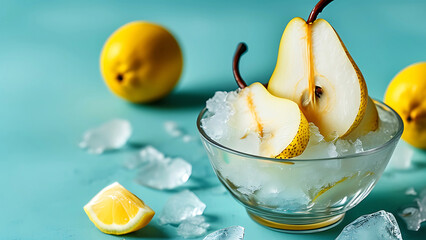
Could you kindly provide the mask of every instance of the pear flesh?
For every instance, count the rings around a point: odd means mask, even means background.
[[[346,136],[358,126],[363,118],[367,108],[368,94],[365,81],[360,71],[332,26],[325,20],[319,19],[310,24],[306,23],[303,19],[297,17],[290,21],[284,31],[280,44],[277,63],[268,85],[269,92],[276,96],[289,99],[297,103],[305,115],[309,122],[313,122],[318,128],[327,141]]]
[[[375,104],[373,100],[369,97],[368,96],[368,100],[365,113],[361,121],[358,126],[354,129],[347,135],[343,139],[355,140],[360,136],[366,135],[369,132],[377,130],[379,126],[379,121],[378,112]]]
[[[248,148],[247,144],[251,144],[252,154],[268,157],[277,158],[291,158],[302,154],[308,143],[309,139],[309,124],[297,104],[292,101],[271,95],[261,83],[254,83],[240,91],[233,103],[234,114],[229,118],[228,123],[230,136],[228,140],[230,145],[235,149]]]

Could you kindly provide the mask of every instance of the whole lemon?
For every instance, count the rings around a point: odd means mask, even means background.
[[[402,118],[404,122],[404,131],[402,137],[405,141],[414,146],[419,148],[426,149],[426,61],[408,66],[396,75],[387,88],[385,95],[384,102],[396,110]]]
[[[107,85],[112,92],[129,101],[136,103],[143,103],[155,101],[167,95],[174,87],[178,81],[182,71],[183,63],[182,53],[178,43],[171,33],[163,27],[153,23],[141,21],[135,21],[127,24],[121,27],[112,34],[106,42],[101,53],[100,60],[100,66],[102,75]]]

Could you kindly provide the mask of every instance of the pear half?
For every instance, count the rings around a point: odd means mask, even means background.
[[[259,148],[259,155],[267,157],[287,159],[300,155],[307,146],[309,139],[309,125],[307,120],[296,103],[290,100],[277,97],[270,94],[262,84],[257,82],[241,90],[236,99],[233,106],[235,112],[229,120],[229,125],[233,126],[233,141],[239,141],[244,142],[245,138],[255,139]]]
[[[268,85],[268,89],[273,95],[289,99],[297,103],[309,121],[315,123],[326,140],[330,140],[348,135],[359,125],[366,111],[368,99],[368,94],[365,81],[360,71],[345,47],[337,33],[327,21],[320,19],[308,24],[302,18],[296,17],[290,21],[285,29],[280,43],[278,57],[276,66]]]
[[[360,136],[362,136],[372,131],[374,131],[378,129],[379,123],[378,111],[374,102],[369,96],[368,99],[365,113],[358,126],[351,131],[351,132],[344,137],[344,139],[348,139],[355,140]]]

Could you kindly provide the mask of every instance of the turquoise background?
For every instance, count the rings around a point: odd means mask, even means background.
[[[90,1],[32,1],[0,0],[0,186],[2,193],[0,197],[0,239],[159,239],[178,238],[174,227],[158,225],[157,218],[168,197],[175,193],[154,190],[138,185],[134,180],[138,172],[126,170],[122,163],[144,145],[149,144],[172,156],[183,156],[194,164],[194,175],[185,186],[193,190],[207,205],[205,213],[212,225],[208,232],[232,225],[240,225],[246,228],[245,239],[334,239],[345,225],[362,215],[383,209],[396,214],[398,207],[412,202],[413,197],[403,195],[408,186],[419,190],[426,187],[426,153],[417,150],[412,169],[401,171],[388,171],[365,200],[347,213],[343,222],[334,229],[320,233],[300,235],[280,233],[266,229],[250,220],[242,207],[227,194],[214,194],[212,190],[220,184],[213,174],[206,157],[198,142],[186,144],[169,136],[163,129],[164,120],[175,120],[191,134],[197,136],[195,121],[206,100],[218,90],[231,90],[236,88],[231,71],[231,58],[238,42],[245,41],[249,47],[249,52],[241,61],[241,71],[247,82],[261,81],[266,82],[274,69],[280,37],[287,23],[295,16],[307,17],[316,0],[282,1],[191,1],[187,0],[117,1],[102,0]],[[395,0],[365,1],[335,1],[319,16],[328,20],[336,29],[363,73],[372,97],[381,99],[389,82],[398,71],[412,63],[426,60],[426,1],[405,1]],[[134,105],[121,100],[108,91],[99,73],[99,55],[104,42],[113,31],[122,25],[133,20],[145,20],[162,24],[172,31],[183,48],[185,64],[181,81],[173,93],[162,101],[149,105]],[[142,199],[158,213],[146,228],[131,234],[117,237],[104,234],[94,227],[83,211],[83,207],[101,189],[116,180]],[[114,118],[125,118],[132,123],[134,131],[128,146],[121,150],[98,156],[89,154],[77,147],[83,131]],[[400,218],[396,216],[405,239],[426,239],[426,226],[417,232],[408,231]]]

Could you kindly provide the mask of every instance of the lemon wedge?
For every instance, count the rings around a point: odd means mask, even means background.
[[[109,234],[120,235],[132,232],[140,229],[147,225],[156,213],[140,199],[117,182],[115,182],[102,190],[84,206],[84,210],[90,219],[98,229],[105,233]]]

